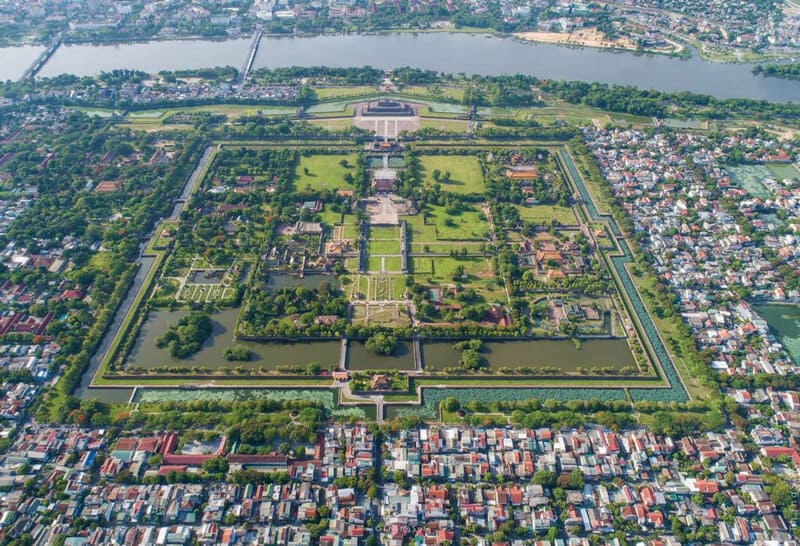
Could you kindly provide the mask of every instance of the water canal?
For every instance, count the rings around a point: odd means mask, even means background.
[[[571,339],[561,340],[511,341],[483,343],[482,354],[487,360],[490,369],[494,371],[504,367],[554,368],[567,373],[575,373],[580,368],[590,369],[596,367],[619,369],[626,367],[635,367],[635,362],[625,339],[584,340],[579,348]],[[457,366],[462,353],[452,348],[453,342],[427,342],[422,344],[424,367],[425,371],[443,371],[447,368]]]

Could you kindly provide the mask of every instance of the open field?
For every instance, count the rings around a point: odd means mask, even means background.
[[[475,207],[471,210],[462,212],[458,215],[448,214],[444,207],[435,205],[427,205],[425,211],[427,223],[433,223],[436,227],[437,239],[456,240],[470,240],[485,241],[488,237],[488,221],[482,212]]]
[[[482,193],[485,188],[481,167],[476,157],[459,155],[448,156],[440,155],[422,155],[421,160],[423,175],[423,180],[426,185],[431,186],[436,183],[433,173],[437,169],[443,177],[447,171],[451,174],[448,182],[440,179],[439,183],[443,191],[460,194]]]
[[[516,207],[520,214],[520,218],[526,221],[541,224],[550,224],[554,219],[563,225],[574,225],[577,223],[575,217],[570,208],[557,205],[535,205],[533,206],[518,206]]]
[[[327,100],[357,96],[373,93],[379,93],[375,86],[347,86],[335,87],[320,87],[313,89],[318,99],[323,100]]]
[[[444,131],[463,134],[467,132],[469,122],[460,120],[425,118],[420,119],[420,128],[431,128]]]
[[[380,240],[370,239],[368,243],[368,253],[371,255],[379,255],[400,254],[400,244],[398,240]]]
[[[328,119],[324,118],[306,120],[313,125],[319,126],[329,131],[340,131],[349,127],[353,126],[353,118],[332,118]]]
[[[435,225],[425,223],[424,218],[422,214],[411,216],[405,216],[401,217],[402,220],[406,220],[408,227],[410,240],[414,243],[437,242],[437,236]]]
[[[302,156],[295,173],[295,187],[297,191],[302,191],[308,187],[316,191],[320,190],[349,187],[344,180],[345,174],[349,172],[354,173],[357,156],[353,154],[333,154],[331,155],[318,155]],[[343,167],[339,162],[345,159],[348,163],[348,167]]]

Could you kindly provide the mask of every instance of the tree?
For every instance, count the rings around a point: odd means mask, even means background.
[[[396,337],[390,334],[378,333],[367,339],[365,346],[366,349],[374,354],[386,356],[392,355],[395,351],[399,342]]]
[[[226,457],[216,457],[207,460],[203,462],[202,467],[204,471],[210,474],[225,473],[228,469],[228,463]]]
[[[238,344],[232,347],[225,347],[223,353],[224,358],[229,361],[248,361],[252,358],[252,354],[249,348],[241,344]]]
[[[461,403],[457,398],[453,397],[449,397],[441,401],[443,409],[448,412],[451,413],[455,412],[461,409]]]
[[[785,481],[779,479],[772,487],[770,494],[770,499],[777,507],[781,509],[791,505],[792,501],[791,490]]]
[[[556,472],[548,470],[539,470],[534,473],[531,479],[531,483],[541,485],[547,489],[551,489],[555,487],[558,477]]]
[[[582,473],[579,469],[575,469],[567,474],[561,474],[557,479],[557,485],[562,488],[574,490],[579,490],[583,489],[584,483],[584,477]]]

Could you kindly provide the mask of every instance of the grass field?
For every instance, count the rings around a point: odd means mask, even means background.
[[[464,92],[463,88],[459,87],[409,86],[402,88],[401,93],[413,95],[423,95],[435,100],[437,99],[450,100],[461,102],[463,98]]]
[[[353,126],[353,120],[349,118],[345,118],[327,119],[323,118],[321,119],[314,119],[307,121],[313,125],[317,125],[329,131],[339,131],[347,128]]]
[[[370,226],[370,230],[369,234],[371,239],[394,240],[399,240],[400,232],[399,227],[381,226]]]
[[[396,255],[400,255],[400,244],[398,240],[379,240],[371,239],[368,243],[368,253],[371,255],[387,255],[391,254]]]
[[[410,252],[417,253],[425,252],[436,253],[449,253],[452,251],[460,252],[464,248],[471,253],[481,251],[481,243],[474,241],[439,241],[437,242],[413,242],[410,246]]]
[[[351,215],[345,216],[345,221],[343,225],[342,236],[345,239],[349,239],[355,242],[359,237],[359,228],[355,221],[355,217]]]
[[[422,155],[421,160],[424,183],[430,186],[434,185],[433,171],[438,169],[443,175],[446,171],[450,172],[450,182],[439,182],[443,191],[460,194],[482,193],[485,188],[481,167],[476,157],[459,155],[450,156]]]
[[[494,283],[490,276],[491,268],[489,259],[477,257],[461,258],[438,257],[434,258],[412,258],[413,275],[420,277],[419,282],[425,282],[429,280],[435,283],[448,285],[457,282],[471,286],[484,295],[488,301],[499,300],[504,300],[502,288],[496,286],[489,288],[488,283]],[[453,279],[458,266],[464,266],[466,278]]]
[[[431,128],[443,131],[458,133],[466,133],[468,126],[468,122],[466,121],[445,119],[423,118],[420,121],[420,128]]]
[[[319,190],[339,188],[345,188],[349,185],[344,181],[344,177],[347,172],[354,174],[357,158],[356,154],[333,154],[331,155],[314,155],[301,157],[296,173],[295,186],[297,190],[301,191],[308,187],[314,190]],[[343,167],[339,162],[344,159],[348,161],[348,167]]]
[[[329,205],[325,205],[325,207],[322,211],[318,213],[321,218],[321,221],[329,226],[332,226],[341,223],[342,213],[330,210]]]
[[[412,243],[416,243],[437,242],[437,235],[435,226],[430,224],[425,224],[423,216],[419,214],[412,216],[405,216],[401,217],[402,220],[406,220],[409,228],[409,235]]]
[[[448,214],[443,206],[427,205],[425,210],[427,218],[427,223],[435,224],[438,239],[453,240],[474,240],[483,241],[488,238],[488,223],[482,212],[476,207],[470,211],[465,211],[457,215]]]
[[[376,88],[372,86],[343,86],[341,87],[323,87],[315,88],[314,91],[318,99],[325,100],[340,98],[344,98],[356,95],[360,95],[377,92]]]
[[[526,221],[541,224],[549,224],[552,220],[556,220],[563,225],[575,225],[576,221],[575,217],[570,208],[556,205],[536,205],[532,206],[516,206],[521,218]]]

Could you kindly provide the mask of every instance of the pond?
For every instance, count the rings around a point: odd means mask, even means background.
[[[779,181],[785,179],[796,179],[800,178],[800,172],[794,165],[787,163],[771,163],[766,165],[769,170]]]
[[[580,368],[606,367],[619,369],[636,365],[626,341],[621,339],[584,340],[579,350],[572,340],[544,340],[489,342],[484,343],[482,353],[489,363],[490,368],[495,369],[502,367],[529,367],[533,368],[552,367],[568,372],[575,372]],[[457,365],[461,353],[452,348],[453,342],[430,342],[422,344],[423,365],[425,370],[438,371]]]
[[[295,288],[299,286],[310,289],[318,289],[323,282],[327,282],[336,287],[339,287],[339,281],[335,276],[331,275],[307,274],[302,277],[295,275],[276,273],[270,273],[266,284],[267,288],[273,290],[287,288]]]
[[[762,181],[767,178],[773,178],[773,175],[767,167],[763,165],[741,165],[733,167],[727,167],[732,182],[749,193],[754,197],[761,198],[766,198],[770,196],[770,192],[764,185]]]
[[[319,362],[324,368],[338,364],[340,346],[338,341],[322,342],[306,342],[290,344],[271,344],[256,342],[233,341],[233,331],[240,309],[230,309],[217,312],[212,315],[214,330],[211,338],[207,340],[199,352],[184,359],[173,359],[168,352],[155,346],[155,340],[184,315],[187,311],[152,311],[143,325],[138,338],[127,360],[127,365],[149,369],[170,366],[192,367],[199,366],[211,368],[236,367],[276,369],[278,365],[304,366],[310,362]],[[251,360],[247,362],[230,362],[223,358],[224,348],[238,344],[246,346],[251,352]]]
[[[785,305],[774,304],[770,305],[758,305],[753,307],[759,315],[766,320],[772,330],[796,364],[800,362],[800,305]]]
[[[414,363],[411,343],[402,341],[398,343],[398,345],[393,355],[389,356],[376,355],[368,351],[363,342],[349,341],[347,368],[351,370],[409,370],[414,368]]]

